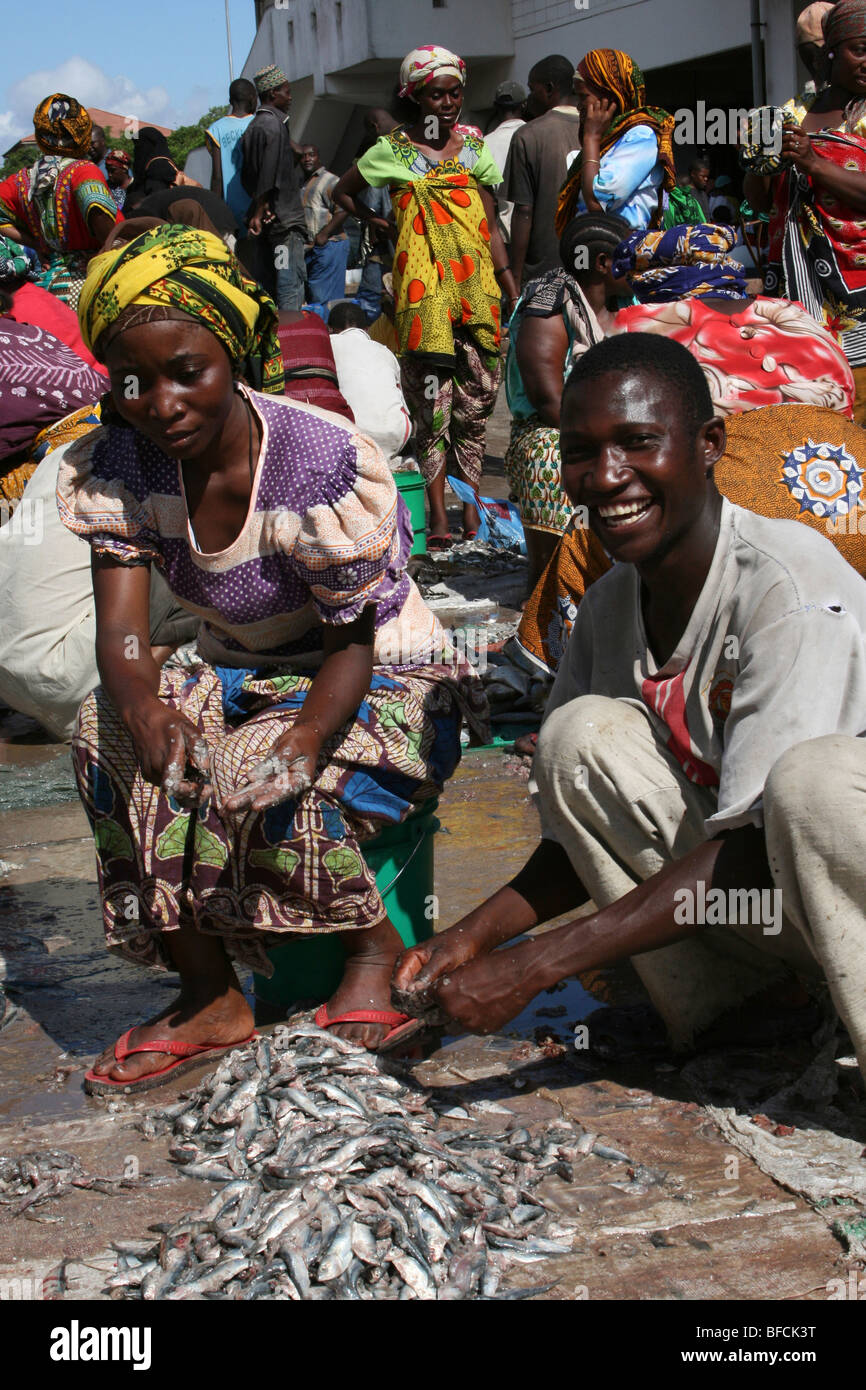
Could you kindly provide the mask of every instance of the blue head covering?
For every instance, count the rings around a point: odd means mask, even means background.
[[[690,298],[746,299],[746,277],[744,268],[726,254],[737,243],[735,230],[721,225],[698,224],[675,226],[665,231],[635,232],[621,243],[614,252],[612,274],[617,278],[626,278],[640,303],[665,302]]]

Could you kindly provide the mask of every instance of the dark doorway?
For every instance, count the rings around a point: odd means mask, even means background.
[[[751,51],[748,45],[681,63],[646,71],[647,103],[662,107],[672,114],[689,110],[698,117],[700,101],[706,113],[712,110],[733,111],[752,107]],[[701,139],[700,123],[696,118],[695,143],[674,142],[674,152],[678,173],[685,174],[692,159],[698,153],[709,155],[713,175],[728,174],[740,187],[741,179],[735,143],[707,143]]]

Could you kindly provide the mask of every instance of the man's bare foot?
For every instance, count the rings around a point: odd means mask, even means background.
[[[217,998],[205,1001],[184,992],[159,1015],[132,1030],[128,1046],[157,1040],[229,1046],[241,1042],[252,1033],[254,1025],[253,1017],[238,984]],[[92,1069],[97,1075],[120,1082],[132,1082],[164,1068],[171,1059],[171,1054],[154,1052],[138,1054],[121,1063],[116,1060],[113,1043],[97,1060]]]
[[[393,1011],[390,992],[391,978],[396,960],[403,948],[402,940],[389,919],[385,919],[369,929],[344,934],[343,943],[346,954],[344,974],[338,987],[326,1005],[328,1016],[332,1018],[358,1009]],[[346,1023],[333,1026],[329,1031],[372,1050],[377,1048],[390,1030],[385,1025],[364,1023]]]
[[[538,733],[533,731],[521,735],[515,739],[513,749],[514,753],[522,757],[531,759],[534,758],[538,740]]]

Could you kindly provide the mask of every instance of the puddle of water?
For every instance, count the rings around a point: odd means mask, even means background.
[[[534,1040],[536,1032],[541,1026],[563,1042],[568,1042],[574,1035],[574,1027],[595,1010],[607,1006],[588,992],[577,979],[568,979],[536,996],[519,1015],[504,1026],[503,1035],[504,1039],[525,1038]],[[445,1035],[442,1041],[444,1046],[466,1035]]]
[[[49,761],[34,762],[24,765],[0,762],[0,813],[50,805],[76,800],[78,795],[75,783],[68,749],[63,748]],[[43,750],[16,748],[16,752],[43,752]],[[8,745],[2,750],[6,755],[10,751]]]
[[[522,1037],[534,1035],[536,1029],[543,1026],[563,1039],[573,1034],[574,1026],[595,1010],[604,1006],[583,988],[578,979],[570,979],[560,983],[564,986],[545,991],[534,999],[505,1029],[508,1034],[517,1033]]]
[[[81,1070],[72,1073],[61,1085],[48,1089],[44,1081],[34,1085],[32,1076],[20,1075],[21,1086],[17,1093],[9,1084],[0,1100],[0,1123],[9,1124],[26,1119],[30,1124],[45,1124],[54,1121],[65,1121],[78,1118],[87,1113],[88,1099],[82,1089],[83,1065]]]

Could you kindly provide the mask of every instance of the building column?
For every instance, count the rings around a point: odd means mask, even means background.
[[[799,91],[801,83],[798,71],[795,38],[796,11],[803,6],[793,4],[793,0],[761,0],[761,17],[764,25],[763,32],[767,102],[774,105],[782,105]]]

